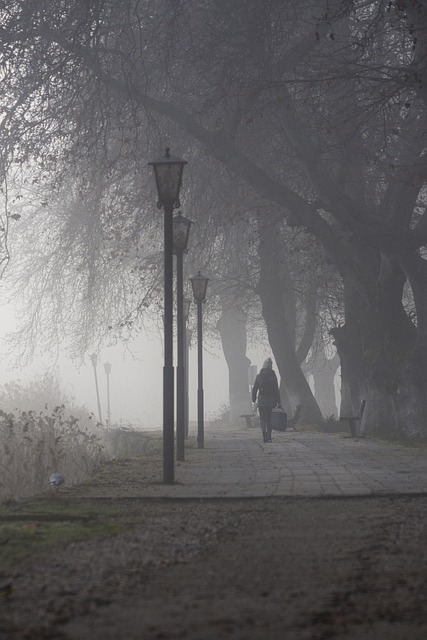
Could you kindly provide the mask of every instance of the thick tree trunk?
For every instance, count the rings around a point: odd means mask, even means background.
[[[390,412],[394,417],[392,435],[413,439],[427,439],[427,263],[416,251],[409,251],[400,255],[400,265],[404,270],[412,289],[416,308],[416,326],[404,315],[404,322],[396,323],[389,329],[390,337],[385,343],[384,350],[388,356],[387,360],[390,370],[387,387],[389,396]],[[383,312],[379,320],[387,327],[387,320],[390,321],[392,305],[389,299],[393,290],[390,286],[384,287],[380,307]],[[379,418],[380,434],[388,427],[381,423]],[[390,265],[390,260],[385,258],[386,263]],[[390,276],[394,274],[389,267]],[[390,350],[390,343],[394,348]]]
[[[364,349],[367,393],[366,398],[367,402],[362,428],[367,434],[409,438],[425,437],[426,424],[424,419],[421,381],[425,379],[424,364],[420,358],[416,343],[416,329],[408,317],[402,305],[402,291],[406,279],[399,265],[387,256],[382,255],[380,272],[377,281],[377,298],[371,305],[364,324]]]
[[[361,402],[362,399],[366,399],[365,382],[365,374],[363,356],[363,338],[361,325],[350,321],[343,326],[331,329],[340,362],[341,370],[341,400],[339,413],[342,415],[358,415]]]
[[[368,372],[368,379],[371,383],[368,388],[366,409],[362,425],[362,429],[366,434],[416,440],[427,439],[426,384],[426,360],[427,354],[416,348],[402,356],[404,352],[399,352],[399,343],[391,353],[386,354],[380,370],[374,366]]]
[[[313,377],[314,387],[314,394],[322,414],[326,418],[332,416],[337,417],[337,408],[335,392],[335,386],[334,382],[337,369],[339,365],[339,358],[337,354],[331,359],[327,359],[323,349],[317,356],[311,372]]]
[[[427,437],[426,384],[426,349],[422,340],[417,340],[417,330],[408,317],[402,305],[402,293],[405,277],[397,263],[385,256],[381,256],[381,267],[377,281],[376,297],[367,304],[352,296],[346,295],[346,322],[344,326],[330,331],[334,336],[341,363],[343,401],[340,413],[358,415],[361,400],[365,398],[366,404],[361,429],[365,434],[401,438],[419,439]],[[415,283],[427,278],[427,273],[421,275],[413,273]],[[351,283],[344,284],[351,287]]]
[[[234,307],[224,306],[222,310],[222,314],[217,326],[221,338],[224,355],[228,366],[229,376],[230,426],[234,425],[239,419],[239,416],[251,413],[251,400],[249,388],[249,381],[248,374],[250,362],[246,355],[247,340],[246,331],[246,315],[240,308]]]
[[[287,412],[288,416],[291,416],[293,411],[292,406],[283,380],[281,377],[279,387],[281,402],[283,409]]]
[[[321,424],[323,422],[321,412],[298,362],[295,354],[294,345],[285,334],[283,326],[275,317],[278,310],[275,306],[275,302],[267,293],[261,294],[263,314],[266,323],[269,340],[278,366],[281,378],[284,382],[289,400],[292,410],[295,410],[298,405],[302,405],[302,419],[304,422]]]
[[[283,298],[285,288],[286,275],[280,267],[284,260],[284,247],[277,245],[278,237],[277,230],[272,226],[265,228],[265,220],[259,219],[260,243],[259,252],[261,265],[259,282],[257,289],[261,301],[263,316],[266,325],[268,337],[281,377],[281,383],[285,385],[287,394],[291,408],[294,412],[298,405],[302,405],[302,420],[308,423],[323,423],[322,415],[308,383],[303,373],[296,355],[295,342],[295,332],[291,332],[288,319],[292,317],[292,312],[289,308],[285,309]]]

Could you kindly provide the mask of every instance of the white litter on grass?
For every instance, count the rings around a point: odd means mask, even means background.
[[[62,484],[64,483],[65,479],[63,475],[61,473],[55,472],[56,473],[52,473],[49,477],[49,483],[51,486],[58,487]]]

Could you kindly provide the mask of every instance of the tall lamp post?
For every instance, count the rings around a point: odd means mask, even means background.
[[[183,169],[186,161],[171,155],[167,147],[165,155],[150,163],[153,167],[158,194],[158,208],[164,210],[164,357],[163,380],[163,479],[166,484],[174,484],[174,379],[173,356],[173,209],[179,207],[179,194],[182,182]]]
[[[190,230],[192,222],[179,213],[173,219],[173,249],[176,256],[177,266],[177,412],[176,435],[177,461],[185,461],[185,392],[184,331],[184,309],[183,286],[183,256],[187,249]]]
[[[184,426],[185,438],[188,438],[189,428],[189,397],[188,393],[189,389],[189,346],[191,338],[191,330],[189,330],[187,326],[191,304],[191,300],[188,298],[184,298],[183,304],[184,326],[184,375],[185,385],[184,398],[185,396],[184,404],[185,408],[184,413]]]
[[[107,418],[108,426],[110,429],[111,425],[111,421],[110,402],[110,375],[112,366],[111,363],[107,362],[105,363],[104,364],[104,369],[106,374],[107,380]]]
[[[98,410],[98,415],[99,423],[103,424],[102,423],[102,417],[100,399],[98,380],[97,373],[97,355],[93,353],[90,357],[94,371],[95,383],[97,400]]]
[[[198,448],[204,448],[204,402],[203,379],[203,355],[202,332],[202,305],[206,298],[206,294],[208,279],[202,275],[199,271],[197,276],[190,278],[192,285],[194,298],[197,306],[197,330],[198,352],[198,392],[197,396],[198,400],[198,409],[197,413],[198,419],[198,433],[197,438]]]

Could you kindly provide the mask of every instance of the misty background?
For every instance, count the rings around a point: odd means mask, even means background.
[[[97,374],[104,422],[107,416],[107,397],[106,376],[103,365],[106,361],[112,364],[110,379],[111,424],[121,422],[132,424],[136,427],[162,428],[162,391],[163,359],[162,340],[156,328],[152,327],[151,335],[143,333],[128,344],[105,348],[98,354]],[[83,405],[97,417],[98,413],[94,373],[89,355],[84,363],[76,363],[64,354],[39,356],[26,366],[19,366],[9,352],[10,346],[7,336],[16,329],[17,318],[12,308],[3,308],[0,313],[0,375],[2,384],[17,380],[28,382],[50,371],[57,378],[64,393],[78,405]],[[222,351],[213,345],[206,344],[204,350],[205,411],[207,420],[219,417],[229,403],[228,370]],[[197,346],[193,339],[190,351],[189,408],[191,422],[197,419]],[[259,369],[263,361],[270,353],[267,347],[248,349],[248,356]],[[196,310],[192,304],[193,314]]]
[[[359,416],[362,434],[415,440],[427,438],[427,230],[426,145],[427,9],[424,2],[305,0],[296,6],[291,0],[158,2],[80,0],[18,3],[11,0],[0,7],[1,119],[0,291],[4,308],[12,308],[20,322],[4,320],[3,379],[17,377],[12,367],[14,357],[19,379],[57,365],[61,387],[94,412],[95,400],[90,354],[98,355],[98,376],[105,415],[104,361],[111,362],[111,417],[159,424],[161,401],[164,225],[150,163],[168,149],[186,162],[179,198],[173,205],[194,222],[184,264],[184,282],[199,270],[210,279],[203,322],[206,418],[230,405],[229,427],[251,409],[247,370],[271,355],[280,379],[282,404],[290,415],[300,411],[301,421],[325,431],[338,428],[337,415]],[[190,418],[195,418],[195,350],[192,344],[190,363]],[[4,338],[8,321],[14,335]],[[189,328],[196,331],[193,311]],[[338,412],[337,386],[341,392]]]

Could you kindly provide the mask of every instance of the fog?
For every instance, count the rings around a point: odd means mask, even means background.
[[[215,418],[228,400],[229,374],[221,348],[230,366],[231,413],[234,418],[247,411],[247,356],[259,367],[266,355],[274,356],[281,377],[282,401],[289,413],[301,407],[301,421],[328,429],[338,412],[334,406],[338,363],[343,362],[340,415],[360,418],[360,405],[366,406],[360,428],[365,435],[426,440],[427,389],[426,268],[427,188],[425,166],[427,97],[424,84],[426,14],[423,3],[355,3],[301,2],[289,12],[285,3],[179,3],[178,13],[167,3],[127,3],[122,17],[114,2],[89,3],[90,12],[81,11],[86,2],[52,3],[6,3],[1,15],[3,181],[0,214],[0,269],[2,280],[25,306],[29,320],[22,328],[20,347],[44,340],[62,355],[45,354],[23,369],[14,369],[3,342],[2,380],[29,379],[55,367],[64,391],[97,415],[94,379],[89,349],[108,328],[114,337],[128,331],[134,342],[98,352],[98,370],[104,418],[106,414],[106,378],[102,364],[111,362],[111,409],[113,421],[136,421],[148,427],[162,424],[162,344],[150,335],[137,335],[138,327],[163,312],[162,256],[166,283],[172,284],[171,230],[158,214],[157,201],[167,221],[180,208],[193,224],[184,264],[185,276],[202,271],[213,285],[206,309],[209,330],[218,329],[218,341],[204,344],[205,419]],[[190,420],[196,414],[196,351],[193,343],[190,358]],[[267,335],[274,351],[246,352],[245,345],[259,334]],[[58,344],[65,338],[82,362],[71,362]],[[166,165],[171,172],[167,181],[158,179]],[[4,337],[14,322],[4,318]],[[332,348],[338,352],[330,364]]]
[[[97,372],[103,422],[107,417],[107,382],[103,364],[108,361],[112,366],[110,377],[110,404],[112,424],[120,422],[146,428],[162,428],[162,384],[163,362],[162,341],[146,334],[142,334],[130,342],[102,349],[98,355]],[[17,366],[12,356],[7,357],[8,343],[7,334],[17,328],[13,310],[3,308],[0,317],[1,326],[0,339],[0,385],[17,380],[26,383],[49,371],[57,377],[64,392],[76,405],[85,407],[98,418],[97,400],[94,373],[89,353],[83,363],[77,363],[64,354],[41,355],[25,366]],[[215,348],[208,342],[204,346],[204,391],[206,420],[215,419],[229,403],[228,392],[228,369],[221,349]],[[189,416],[191,422],[197,418],[197,343],[193,340],[189,355]],[[259,367],[267,352],[262,346],[258,349],[248,349],[248,358]]]

